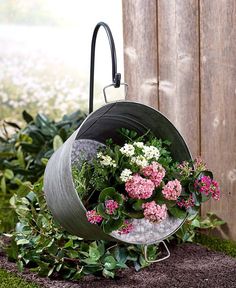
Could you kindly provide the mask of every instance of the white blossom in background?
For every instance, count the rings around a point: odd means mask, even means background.
[[[69,113],[78,109],[82,109],[87,108],[87,86],[84,82],[78,83],[78,79],[72,77],[72,75],[69,75],[66,67],[56,59],[49,59],[36,53],[32,53],[28,55],[13,54],[9,52],[9,53],[3,53],[0,57],[0,95],[1,117],[6,119],[9,115],[13,121],[12,109],[14,109],[14,114],[20,117],[21,111],[25,109],[31,113],[35,114],[39,112],[50,115],[55,118],[60,118],[64,114]]]
[[[149,160],[152,159],[158,160],[160,156],[160,152],[159,149],[154,146],[144,146],[143,149],[144,157]]]
[[[133,145],[129,144],[126,143],[123,147],[120,148],[120,152],[124,155],[128,157],[130,157],[134,155],[135,151],[135,149]]]
[[[125,182],[132,178],[132,171],[129,169],[124,169],[121,173],[120,178],[122,182]]]

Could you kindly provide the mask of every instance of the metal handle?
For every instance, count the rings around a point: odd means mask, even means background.
[[[105,29],[109,41],[111,53],[112,67],[112,85],[116,88],[120,87],[121,74],[117,72],[117,62],[115,45],[113,37],[111,31],[109,27],[106,23],[102,22],[99,22],[95,27],[92,38],[91,48],[91,52],[90,73],[90,81],[89,102],[89,112],[90,114],[93,110],[94,84],[94,78],[95,58],[95,54],[96,40],[98,31],[101,26]],[[105,93],[104,96],[105,98]],[[105,100],[106,102],[106,97]]]
[[[105,101],[105,103],[108,103],[106,92],[106,89],[113,86],[114,88],[115,86],[114,85],[116,84],[111,84],[109,85],[108,85],[103,88],[103,92]],[[128,93],[128,84],[126,83],[120,83],[120,87],[121,86],[123,85],[125,88],[125,99]]]
[[[170,252],[165,242],[163,241],[162,241],[158,243],[163,243],[164,246],[166,250],[167,254],[167,255],[159,259],[155,260],[149,260],[148,258],[147,251],[148,245],[145,245],[144,248],[144,257],[146,262],[150,263],[154,263],[162,261],[170,257]]]

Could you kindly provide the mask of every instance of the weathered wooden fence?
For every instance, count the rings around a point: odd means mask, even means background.
[[[222,236],[236,240],[236,87],[236,0],[123,0],[124,48],[125,70],[125,80],[130,85],[128,98],[142,102],[156,107],[168,117],[181,132],[191,149],[193,156],[201,155],[220,182],[222,189],[222,195],[221,200],[217,202],[213,200],[209,203],[204,205],[202,212],[212,211],[228,223],[220,231]]]

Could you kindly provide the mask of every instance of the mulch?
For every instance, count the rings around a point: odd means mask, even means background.
[[[18,273],[15,263],[10,263],[2,253],[0,256],[0,268],[4,268],[21,276],[25,279],[37,283],[40,287],[53,288],[77,288],[102,288],[113,288],[117,287],[122,288],[167,288],[226,288],[231,288],[236,287],[236,259],[228,256],[222,253],[210,251],[206,248],[196,244],[182,244],[170,247],[171,255],[167,260],[153,264],[149,267],[137,272],[132,268],[126,269],[119,271],[115,279],[108,279],[92,276],[86,276],[81,280],[76,282],[60,280],[54,280],[40,277],[27,269],[22,273]]]

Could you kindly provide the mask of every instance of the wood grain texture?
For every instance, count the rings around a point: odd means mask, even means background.
[[[193,156],[199,155],[199,131],[199,53],[198,0],[173,0],[169,1],[163,0],[158,1],[158,20],[159,78],[159,108],[172,122],[177,128],[185,139],[191,151]]]
[[[216,178],[220,180],[222,195],[221,201],[217,202],[213,200],[202,207],[203,214],[209,211],[213,211],[228,223],[222,228],[221,235],[227,238],[236,239],[236,124],[236,28],[236,1],[232,0],[171,0],[141,1],[123,0],[125,60],[125,67],[126,79],[132,87],[128,99],[136,100],[158,108],[174,123],[186,140],[192,152],[193,156],[201,154],[208,164],[210,170],[214,172]],[[158,82],[158,88],[147,79],[154,79],[153,83]]]
[[[128,99],[150,105],[153,107],[158,108],[157,70],[157,35],[156,0],[125,0],[123,3],[123,20],[125,24],[124,27],[124,46],[125,80],[129,85]]]
[[[201,148],[203,156],[209,165],[209,168],[213,170],[215,175],[220,181],[222,192],[222,197],[219,202],[213,201],[204,205],[203,212],[213,211],[220,217],[228,223],[221,232],[222,236],[231,238],[236,240],[236,136],[236,68],[236,1],[232,0],[205,0],[200,2],[201,44],[201,101],[202,105],[201,110],[202,142]]]

